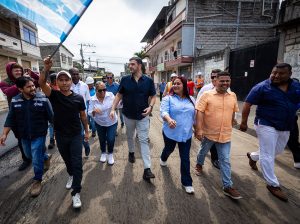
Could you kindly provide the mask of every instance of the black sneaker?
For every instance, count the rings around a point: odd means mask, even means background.
[[[21,171],[25,170],[26,168],[30,166],[31,162],[27,161],[23,161],[23,163],[19,166],[18,170]]]
[[[50,142],[48,146],[48,149],[53,149],[55,145],[55,140],[54,139],[50,139]]]
[[[135,163],[135,159],[134,152],[129,152],[128,162],[129,161],[131,163]]]
[[[216,168],[219,169],[220,169],[219,162],[218,160],[211,160],[212,165]]]
[[[152,173],[150,168],[145,168],[147,169],[144,169],[143,179],[146,180],[150,180],[151,178],[155,178],[155,175]]]

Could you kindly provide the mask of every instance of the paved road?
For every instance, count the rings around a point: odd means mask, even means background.
[[[67,174],[64,164],[56,149],[52,150],[53,158],[50,170],[44,175],[43,190],[39,197],[33,199],[29,195],[29,190],[33,173],[31,169],[18,173],[17,168],[20,161],[20,156],[17,150],[8,153],[0,161],[0,223],[89,223],[244,223],[300,223],[299,209],[300,205],[300,171],[294,169],[291,154],[288,150],[276,160],[276,172],[289,198],[288,204],[273,197],[267,190],[261,172],[254,172],[249,168],[246,152],[257,150],[257,139],[247,134],[234,130],[232,142],[232,173],[234,185],[238,188],[244,198],[238,201],[234,201],[222,194],[219,171],[211,166],[209,156],[207,157],[203,176],[197,177],[193,172],[192,176],[194,183],[195,195],[188,195],[182,190],[180,182],[180,165],[178,151],[174,152],[168,161],[168,167],[161,168],[159,164],[159,156],[163,146],[161,131],[162,122],[158,115],[158,107],[156,107],[151,122],[150,140],[151,138],[152,169],[156,176],[155,180],[150,184],[142,181],[143,167],[139,152],[137,155],[138,159],[134,165],[127,163],[128,151],[124,129],[119,128],[115,151],[115,165],[111,167],[99,162],[100,151],[98,139],[92,139],[92,154],[88,159],[84,159],[84,174],[82,183],[83,187],[81,196],[83,205],[80,211],[72,210],[70,192],[65,189]],[[191,166],[195,167],[195,160],[199,145],[198,141],[194,140],[192,144],[191,159]]]

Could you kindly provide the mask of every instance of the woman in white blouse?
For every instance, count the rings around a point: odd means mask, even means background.
[[[88,114],[94,118],[95,123],[100,144],[101,152],[100,162],[105,162],[107,161],[110,166],[114,164],[113,152],[114,146],[117,127],[117,118],[116,113],[112,121],[109,116],[111,109],[115,97],[112,92],[107,92],[105,84],[102,82],[96,82],[96,95],[91,97],[89,105]]]

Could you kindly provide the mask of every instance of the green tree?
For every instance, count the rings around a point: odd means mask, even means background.
[[[83,68],[81,64],[76,61],[73,61],[73,67],[78,69],[81,74],[83,72]]]
[[[142,59],[142,60],[149,57],[146,53],[144,49],[140,50],[142,51],[136,52],[135,51],[134,56],[136,56]]]

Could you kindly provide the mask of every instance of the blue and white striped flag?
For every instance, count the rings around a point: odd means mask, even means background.
[[[79,20],[82,15],[91,3],[94,0],[1,0],[0,4],[19,15],[41,26],[57,37],[62,41],[63,43],[69,33]]]

